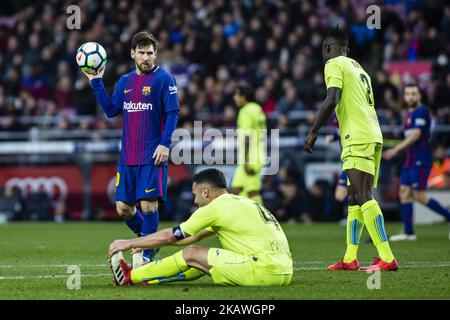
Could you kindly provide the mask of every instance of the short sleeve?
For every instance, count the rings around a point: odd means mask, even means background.
[[[164,108],[165,112],[176,111],[174,110],[179,110],[179,103],[177,95],[177,89],[176,82],[173,76],[169,74],[166,75],[163,87],[163,93],[162,91]]]
[[[325,81],[327,89],[331,88],[332,87],[336,87],[342,89],[343,85],[343,73],[342,68],[336,60],[337,59],[333,59],[328,61],[325,65],[324,74]]]
[[[428,125],[429,120],[429,116],[428,111],[424,108],[420,108],[414,112],[413,121],[412,120],[411,128],[418,128],[422,130],[423,129]]]
[[[180,224],[180,228],[186,233],[192,236],[196,234],[200,231],[204,229],[208,228],[208,230],[213,230],[211,228],[214,224],[216,220],[216,216],[212,210],[212,206],[206,206],[196,210],[191,216],[188,220]]]

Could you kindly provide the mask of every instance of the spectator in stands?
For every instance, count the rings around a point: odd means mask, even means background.
[[[440,145],[435,148],[433,156],[434,159],[430,174],[428,178],[428,187],[435,189],[450,189],[450,157],[446,156],[446,152],[442,145]]]
[[[20,215],[22,211],[22,207],[20,191],[19,189],[11,187],[6,187],[0,190],[0,215],[5,215],[8,220],[14,220],[19,219]]]

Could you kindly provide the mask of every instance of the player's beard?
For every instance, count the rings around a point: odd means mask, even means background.
[[[142,64],[137,64],[137,67],[141,73],[146,73],[150,72],[151,68],[152,68],[152,64],[148,63],[147,64],[141,63]]]

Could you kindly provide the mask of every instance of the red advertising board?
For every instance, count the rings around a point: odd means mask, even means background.
[[[52,203],[63,202],[66,204],[67,214],[71,217],[77,218],[81,216],[83,209],[83,179],[79,167],[72,165],[65,165],[63,166],[50,166],[28,167],[4,167],[0,168],[0,187],[15,187],[20,188],[24,197],[34,191],[42,190],[47,193]]]

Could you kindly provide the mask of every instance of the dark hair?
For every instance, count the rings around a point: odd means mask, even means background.
[[[156,52],[157,48],[158,42],[154,36],[152,34],[145,31],[143,31],[135,34],[132,39],[132,43],[131,45],[133,50],[134,50],[138,47],[146,47],[152,44],[154,49]]]
[[[219,170],[211,168],[212,169],[206,169],[202,171],[199,172],[193,176],[193,183],[198,183],[196,184],[204,183],[208,183],[217,188],[221,188],[226,189],[226,180],[224,174]]]
[[[347,31],[344,29],[340,29],[338,24],[337,26],[328,34],[326,38],[329,39],[331,38],[337,42],[341,48],[347,48],[349,45],[349,37]]]
[[[236,90],[239,94],[240,95],[244,97],[248,102],[256,100],[255,99],[255,92],[252,86],[251,87],[248,83],[242,82],[238,84],[237,83]]]
[[[409,88],[415,87],[420,91],[421,91],[419,85],[417,83],[413,82],[405,84],[404,89]]]

